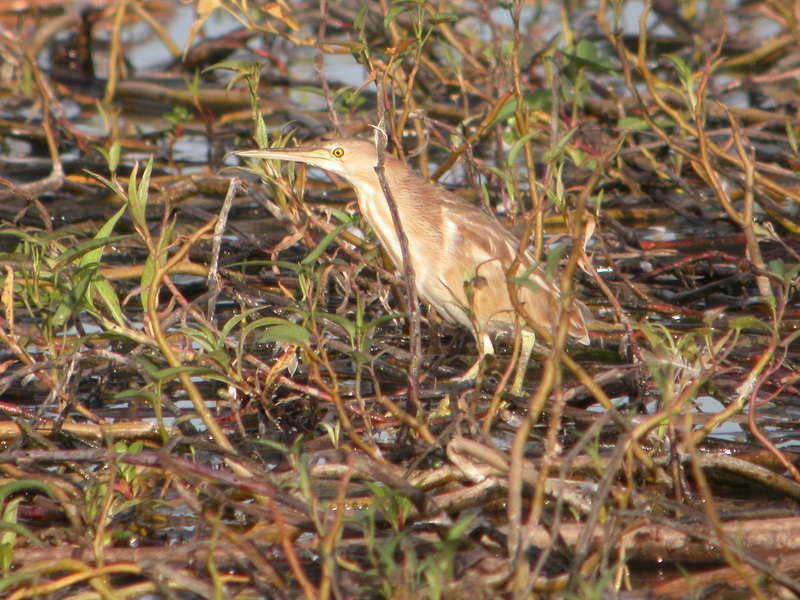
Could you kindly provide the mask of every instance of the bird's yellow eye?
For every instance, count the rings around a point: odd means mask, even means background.
[[[340,147],[335,147],[331,152],[331,153],[335,158],[339,158],[343,157],[345,153],[344,149]]]

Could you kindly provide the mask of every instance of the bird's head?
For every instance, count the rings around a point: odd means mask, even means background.
[[[269,149],[240,151],[235,153],[240,157],[248,158],[299,162],[323,169],[340,176],[356,188],[361,184],[374,185],[377,181],[375,170],[377,163],[377,152],[374,144],[369,141],[357,139],[342,139],[333,141],[324,142],[314,146],[308,146],[293,148],[275,148]],[[387,161],[392,159],[387,155]]]

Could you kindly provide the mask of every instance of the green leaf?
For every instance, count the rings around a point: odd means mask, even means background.
[[[223,369],[227,370],[231,368],[230,360],[228,354],[224,350],[220,349],[216,349],[207,353],[204,357],[206,361],[210,360],[217,364]]]
[[[229,378],[218,371],[212,369],[190,365],[182,365],[175,367],[171,367],[154,371],[152,374],[153,379],[158,382],[162,382],[174,380],[182,373],[188,373],[193,377],[219,381],[226,383],[230,383]]]
[[[94,265],[98,264],[103,250],[106,246],[124,240],[129,239],[130,235],[121,235],[98,238],[97,237],[82,242],[60,254],[52,266],[53,270],[59,270],[72,263],[75,262],[78,267]],[[125,207],[121,207],[124,213]]]
[[[98,295],[116,323],[121,326],[125,325],[124,317],[122,313],[120,302],[115,290],[108,280],[99,276],[94,282],[94,289]]]
[[[39,540],[31,530],[24,526],[18,523],[4,522],[0,522],[0,531],[9,531],[19,536],[23,537],[41,549],[45,549],[46,547],[44,543]]]
[[[384,27],[388,28],[391,23],[402,13],[407,12],[411,9],[411,4],[404,1],[394,2],[390,8],[384,20]]]
[[[645,131],[649,130],[649,124],[643,119],[635,117],[624,117],[620,119],[619,118],[617,126],[620,129],[625,129],[639,131]]]
[[[365,3],[365,5],[361,8],[357,14],[352,27],[356,30],[360,30],[360,29],[369,7],[369,3]]]
[[[120,144],[118,139],[115,139],[112,144],[108,151],[107,160],[110,172],[115,173],[118,167],[119,163],[121,148]]]
[[[563,155],[564,149],[577,131],[577,126],[568,131],[564,136],[562,136],[554,147],[549,150],[543,155],[542,160],[545,164],[551,162]]]
[[[264,317],[253,322],[244,327],[240,336],[240,344],[244,342],[249,333],[257,329],[277,327],[284,327],[277,331],[278,335],[287,335],[298,341],[290,341],[286,342],[298,345],[304,345],[310,338],[310,334],[305,328],[295,324],[288,320],[276,317]],[[265,343],[268,341],[287,341],[275,339],[271,340],[259,338],[260,343]],[[291,333],[293,327],[301,329],[305,332],[305,335],[295,331]]]
[[[250,309],[242,313],[235,316],[225,323],[220,332],[220,338],[224,340],[229,336],[233,328],[253,314],[262,311],[264,307],[258,307],[256,308]]]
[[[93,278],[97,271],[97,266],[93,265],[77,271],[74,276],[73,282],[73,286],[67,293],[63,295],[57,307],[49,321],[51,326],[55,328],[62,327],[69,317],[77,312],[88,291]]]
[[[266,328],[256,340],[256,343],[284,343],[299,346],[307,344],[311,338],[311,333],[303,327],[289,322],[280,325],[276,325]]]
[[[332,314],[320,314],[319,317],[326,319],[338,325],[345,330],[352,341],[356,335],[356,327],[350,320],[343,316]]]
[[[108,179],[102,176],[92,172],[84,169],[84,173],[93,178],[96,179],[105,185],[112,191],[122,198],[123,200],[127,201],[124,191],[117,182]]]
[[[429,20],[431,24],[436,25],[443,23],[450,23],[458,21],[458,15],[450,12],[440,12],[431,16]]]
[[[506,170],[502,170],[496,167],[488,165],[484,165],[484,168],[491,173],[503,180],[507,184],[513,184],[513,179],[511,174]]]
[[[664,57],[672,62],[675,66],[680,78],[685,82],[687,81],[691,81],[691,73],[689,69],[684,60],[680,57],[676,55],[672,54],[665,54]]]
[[[47,495],[51,498],[55,498],[54,497],[49,487],[44,483],[39,481],[28,479],[23,479],[21,480],[13,481],[4,485],[0,486],[0,504],[2,504],[8,496],[19,492],[28,491],[38,491]]]
[[[259,148],[264,148],[269,147],[269,140],[267,128],[262,114],[259,112],[256,118],[256,128],[255,139],[257,144]]]
[[[144,447],[144,444],[142,440],[137,440],[130,444],[126,452],[131,455],[141,453]]]
[[[736,330],[740,330],[748,328],[762,331],[770,333],[773,333],[773,329],[759,319],[754,317],[746,316],[744,317],[739,317],[730,319],[729,324],[730,328]]]
[[[141,180],[136,191],[136,200],[140,205],[142,213],[142,217],[144,218],[144,212],[148,198],[150,181],[153,165],[154,156],[151,154],[142,176]]]
[[[793,125],[791,123],[787,123],[785,127],[788,141],[791,148],[795,155],[799,154],[798,153],[798,143],[795,134]]]
[[[527,288],[531,290],[535,293],[541,291],[542,287],[536,282],[526,277],[513,277],[508,279],[508,281],[518,287],[523,287]]]
[[[352,220],[352,215],[347,221],[342,223],[330,232],[323,238],[312,252],[302,260],[300,264],[306,266],[315,263],[321,254],[326,250],[329,245],[339,234],[345,227],[349,225]]]
[[[536,132],[532,132],[527,134],[515,142],[509,152],[507,159],[507,166],[513,169],[514,165],[516,164],[516,160],[519,153],[523,148],[526,143],[536,135]]]
[[[146,225],[144,207],[139,204],[136,192],[136,180],[138,175],[139,163],[137,160],[134,165],[128,181],[128,194],[127,201],[130,208],[131,216],[135,224],[141,228],[146,230]]]
[[[83,257],[79,260],[78,265],[80,267],[99,263],[105,248],[108,244],[124,238],[120,237],[112,239],[110,237],[116,224],[125,212],[125,207],[123,206],[103,225],[94,237],[93,241],[101,245],[83,255]]]
[[[155,393],[144,390],[130,389],[114,395],[114,399],[117,400],[143,399],[148,402],[155,405],[160,401],[160,397]]]
[[[150,291],[150,285],[153,279],[155,272],[155,264],[152,255],[148,255],[144,265],[140,282],[141,291],[140,296],[142,306],[144,311],[147,312],[148,308],[148,302]]]
[[[377,328],[391,321],[404,318],[405,315],[398,313],[390,313],[381,316],[367,323],[365,327],[365,331],[369,331],[373,329]]]
[[[257,61],[227,61],[212,65],[203,70],[204,73],[214,70],[228,70],[236,73],[227,86],[226,90],[229,91],[238,83],[243,80],[247,81],[249,88],[253,91],[257,85],[263,65]]]
[[[781,279],[786,279],[786,268],[785,263],[781,258],[770,261],[768,267],[769,271]]]
[[[523,96],[523,107],[529,110],[534,111],[544,110],[549,111],[551,104],[551,94],[547,89]],[[489,127],[490,128],[499,123],[503,123],[514,115],[517,109],[517,103],[516,99],[510,99],[499,111]]]
[[[565,69],[574,71],[587,70],[612,74],[616,74],[618,71],[613,66],[608,56],[599,57],[595,43],[587,39],[581,39],[575,46],[570,49],[563,51],[562,54],[565,58]],[[577,73],[569,74],[572,79]]]
[[[22,584],[33,580],[34,578],[39,579],[40,575],[36,573],[25,573],[21,574],[17,574],[5,576],[0,579],[0,594],[6,589],[12,590],[18,587],[22,588]]]
[[[476,513],[471,513],[462,518],[453,525],[447,532],[446,539],[452,541],[458,541],[462,539],[470,525],[476,516]]]

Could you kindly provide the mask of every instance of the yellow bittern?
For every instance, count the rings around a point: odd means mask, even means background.
[[[461,325],[473,331],[481,357],[465,375],[465,379],[474,377],[484,356],[494,352],[491,334],[511,334],[525,323],[515,311],[509,294],[508,273],[521,243],[492,216],[439,186],[426,182],[399,159],[386,155],[384,165],[386,181],[397,207],[400,222],[408,241],[408,250],[420,297],[451,323]],[[356,139],[341,139],[306,147],[240,151],[235,154],[246,158],[294,161],[320,168],[340,176],[356,190],[359,209],[398,270],[403,270],[401,245],[375,168],[378,161],[376,146],[370,141]],[[558,323],[562,305],[558,286],[545,278],[545,272],[527,254],[513,277],[518,278],[526,274],[532,285],[517,286],[519,301],[530,319],[546,328],[554,328]],[[588,309],[576,299],[571,306],[569,334],[582,344],[589,344],[589,338],[586,325],[591,319]],[[530,330],[523,330],[522,352],[512,391],[520,392],[535,336]]]

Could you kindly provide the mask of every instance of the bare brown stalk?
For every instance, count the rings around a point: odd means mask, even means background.
[[[425,415],[419,400],[419,371],[422,359],[421,328],[421,318],[415,276],[409,253],[408,240],[402,225],[395,200],[387,181],[384,168],[385,144],[388,139],[386,132],[383,128],[388,121],[388,116],[384,109],[385,87],[383,73],[377,73],[376,80],[378,93],[379,125],[375,132],[375,140],[378,153],[378,163],[375,169],[392,218],[393,222],[400,244],[405,282],[409,298],[409,310],[410,348],[411,358],[408,375],[409,389],[409,404],[415,408],[420,416]]]

